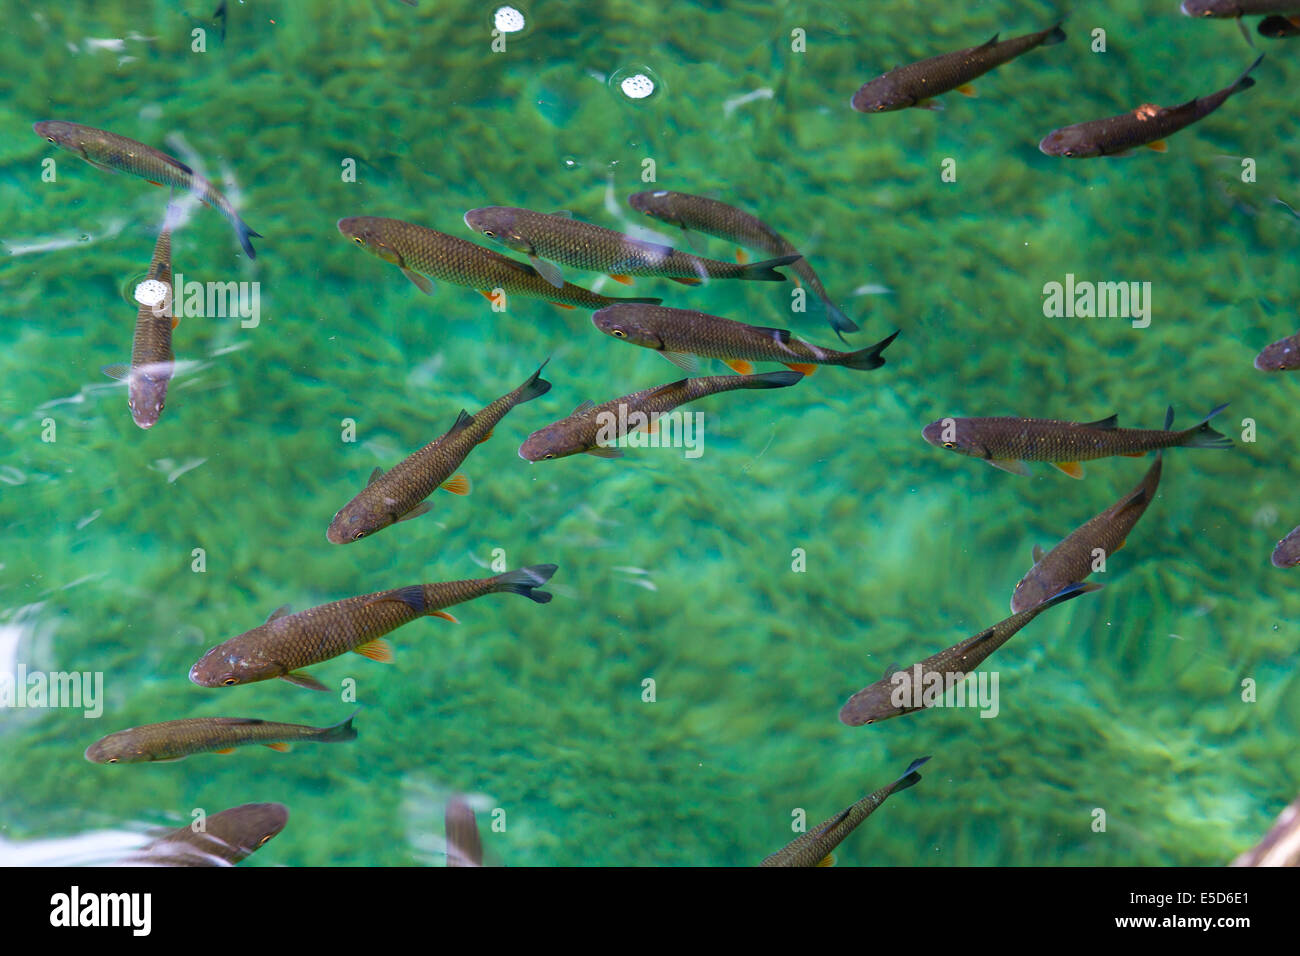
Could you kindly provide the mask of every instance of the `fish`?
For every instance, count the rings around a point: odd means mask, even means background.
[[[623,454],[620,449],[604,443],[609,433],[614,441],[641,427],[652,427],[655,418],[683,404],[711,395],[738,389],[762,389],[788,387],[800,381],[805,376],[795,371],[780,371],[753,375],[721,376],[685,379],[640,391],[597,405],[590,401],[582,403],[571,415],[531,434],[519,449],[520,457],[531,462],[556,459],[583,453],[604,458],[620,458]]]
[[[1254,361],[1254,368],[1263,371],[1289,371],[1300,369],[1300,332],[1270,344],[1261,351]]]
[[[1271,562],[1275,567],[1284,568],[1300,565],[1300,527],[1297,527],[1278,543],[1271,555]]]
[[[1093,422],[1079,423],[1054,420],[1008,417],[970,418],[948,418],[933,422],[923,429],[923,438],[932,444],[961,454],[982,459],[994,467],[1019,475],[1029,475],[1025,461],[1047,462],[1071,477],[1083,478],[1083,470],[1078,462],[1115,456],[1140,457],[1152,450],[1169,447],[1210,448],[1228,448],[1233,446],[1232,439],[1212,429],[1207,422],[1226,408],[1225,404],[1219,406],[1190,428],[1177,431],[1118,428],[1116,415]]]
[[[882,679],[853,694],[839,711],[839,721],[848,726],[867,725],[927,708],[941,700],[944,692],[959,683],[1020,630],[1045,610],[1084,594],[1101,589],[1102,585],[1076,582],[1068,585],[1046,601],[1019,612],[957,644],[907,668],[891,668]]]
[[[620,280],[633,275],[668,278],[683,284],[698,285],[705,279],[732,279],[785,282],[787,277],[775,270],[803,258],[796,252],[756,263],[733,263],[703,258],[562,215],[545,214],[513,207],[483,207],[468,211],[463,218],[467,225],[487,238],[527,256],[531,265],[550,283],[557,288],[564,285],[563,274],[557,263],[588,271],[604,272]]]
[[[456,494],[467,495],[470,491],[469,478],[454,474],[477,445],[489,438],[498,422],[514,407],[543,395],[551,389],[551,383],[540,378],[545,361],[530,378],[515,389],[472,416],[462,409],[451,430],[412,454],[385,473],[381,468],[375,468],[366,487],[336,513],[327,530],[327,538],[331,543],[341,544],[357,540],[398,522],[412,519],[431,510],[425,499],[440,487]]]
[[[327,692],[329,688],[301,669],[351,651],[373,660],[391,663],[393,651],[383,635],[421,616],[434,616],[456,622],[444,608],[495,593],[515,593],[543,605],[553,598],[549,592],[538,590],[558,570],[555,564],[524,567],[488,578],[416,585],[352,597],[291,614],[287,605],[274,610],[265,623],[210,649],[193,666],[188,674],[193,683],[208,687],[231,686],[278,678],[298,686]]]
[[[148,844],[135,854],[121,861],[119,865],[142,865],[188,867],[208,867],[233,866],[261,848],[285,828],[289,815],[287,808],[281,803],[249,803],[209,815],[203,821],[202,829],[195,830],[198,821],[171,831]]]
[[[1300,13],[1300,0],[1183,0],[1180,6],[1181,11],[1185,16],[1201,18],[1237,18],[1247,15],[1280,14]]]
[[[263,238],[243,221],[226,198],[207,180],[178,159],[144,144],[111,132],[71,122],[50,120],[33,124],[35,132],[50,142],[78,155],[91,165],[103,170],[123,172],[143,178],[151,182],[189,191],[223,215],[234,229],[243,250],[250,260],[256,257],[250,238]]]
[[[1271,38],[1284,38],[1300,36],[1300,16],[1285,16],[1275,15],[1266,17],[1260,21],[1257,28],[1260,35]],[[1296,4],[1296,9],[1300,11],[1300,4]]]
[[[1257,845],[1241,854],[1230,863],[1231,867],[1300,867],[1300,798],[1297,798],[1280,812],[1273,825]]]
[[[819,365],[838,366],[858,370],[873,370],[884,365],[883,351],[899,335],[898,331],[871,346],[851,352],[824,349],[793,337],[788,330],[753,326],[698,311],[653,306],[617,305],[596,311],[591,320],[600,331],[614,338],[654,350],[690,374],[698,374],[700,357],[718,358],[742,376],[753,372],[751,361],[776,361],[804,374],[812,374]]]
[[[354,715],[342,722],[323,728],[246,718],[223,717],[174,720],[132,728],[107,735],[85,749],[85,758],[91,762],[105,764],[176,761],[197,753],[214,752],[223,754],[232,752],[235,747],[251,744],[260,744],[282,752],[293,742],[333,743],[356,739],[357,733],[353,726]]]
[[[659,304],[660,298],[616,298],[604,296],[566,282],[557,288],[530,266],[468,241],[400,220],[375,217],[351,217],[338,220],[338,231],[375,256],[395,266],[425,294],[433,294],[434,287],[429,277],[476,289],[490,301],[494,301],[493,290],[500,289],[507,295],[543,299],[561,307],[597,309],[620,302]]]
[[[449,799],[445,811],[446,858],[448,867],[480,867],[483,862],[483,850],[474,810],[464,798],[455,794]]]
[[[856,803],[810,830],[802,834],[782,849],[768,856],[758,866],[763,867],[818,867],[834,865],[833,850],[845,839],[890,796],[916,785],[922,778],[917,769],[932,758],[925,756],[913,761],[900,778],[864,797]]]
[[[1121,115],[1088,121],[1054,130],[1041,140],[1039,147],[1044,154],[1060,157],[1081,158],[1126,154],[1136,147],[1144,147],[1161,153],[1167,150],[1166,138],[1214,112],[1231,96],[1256,84],[1249,75],[1262,60],[1261,55],[1231,85],[1205,97],[1194,98],[1179,106],[1163,107],[1153,104],[1143,104],[1132,111]]]
[[[1162,471],[1162,451],[1157,451],[1155,461],[1135,488],[1114,504],[1079,527],[1046,554],[1036,545],[1033,550],[1034,564],[1017,585],[1010,602],[1011,611],[1015,613],[1034,607],[1059,592],[1065,584],[1084,580],[1091,574],[1097,549],[1108,557],[1123,547],[1130,532],[1155,497]]]
[[[709,198],[677,192],[658,190],[635,193],[627,201],[634,209],[662,222],[677,226],[689,237],[691,230],[705,233],[774,258],[799,253],[795,246],[760,219],[735,207]],[[844,314],[830,298],[816,273],[803,256],[791,264],[791,269],[813,292],[824,305],[830,325],[843,340],[842,333],[858,331],[860,327]]]
[[[1002,41],[997,33],[984,44],[933,57],[899,67],[863,84],[852,97],[851,105],[854,110],[865,113],[877,113],[915,107],[935,110],[944,108],[933,98],[953,90],[974,95],[969,85],[972,80],[1038,47],[1059,44],[1065,41],[1066,35],[1059,22],[1045,30]]]
[[[140,302],[133,338],[130,366],[114,365],[102,369],[107,376],[128,382],[128,406],[136,426],[147,430],[157,423],[164,408],[168,387],[175,365],[172,343],[172,332],[177,322],[173,315],[173,280],[171,260],[171,225],[174,209],[169,203],[168,216],[158,237],[145,281],[161,284],[151,290],[155,295],[151,302]]]

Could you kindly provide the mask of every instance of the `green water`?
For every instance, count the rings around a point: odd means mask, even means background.
[[[530,31],[493,53],[489,3],[231,3],[227,36],[193,53],[191,31],[212,13],[206,4],[2,3],[0,202],[7,248],[65,241],[0,260],[0,483],[0,629],[11,667],[104,673],[103,716],[62,709],[0,711],[0,863],[46,841],[171,824],[254,800],[288,805],[289,826],[243,865],[441,865],[442,806],[451,791],[471,793],[492,865],[749,865],[789,842],[796,807],[816,823],[898,776],[915,756],[934,755],[919,786],[892,799],[838,850],[839,865],[1222,864],[1256,841],[1299,787],[1295,574],[1269,565],[1272,545],[1298,522],[1295,379],[1255,371],[1254,353],[1297,329],[1296,220],[1272,200],[1299,201],[1295,47],[1263,40],[1258,85],[1170,141],[1169,153],[1073,162],[1041,155],[1035,144],[1049,129],[1154,102],[1173,103],[1226,86],[1254,57],[1233,27],[1125,1],[1074,5],[1066,45],[1036,50],[978,81],[979,97],[945,96],[946,110],[861,116],[847,107],[859,83],[902,62],[1054,23],[1051,4],[830,3],[524,3]],[[338,234],[340,216],[394,216],[470,239],[461,214],[489,203],[563,210],[613,228],[654,225],[626,208],[625,196],[650,187],[712,195],[758,214],[798,245],[869,343],[901,328],[880,372],[823,369],[795,388],[708,399],[704,454],[646,448],[615,462],[584,456],[530,465],[516,455],[521,440],[576,407],[681,377],[663,358],[600,335],[586,313],[517,298],[499,315],[475,292],[441,282],[431,298]],[[1034,544],[1051,545],[1134,486],[1148,463],[1120,457],[1090,463],[1081,482],[1040,464],[1019,478],[925,444],[921,426],[948,415],[1025,415],[1158,428],[1170,403],[1186,426],[1223,401],[1233,451],[1176,450],[1167,456],[1160,494],[1092,593],[1043,615],[999,652],[1000,713],[948,708],[849,729],[835,715],[854,690],[1001,620]],[[192,149],[262,237],[250,264],[221,216],[204,207],[174,236],[173,267],[193,280],[260,282],[260,324],[191,316],[174,333],[180,372],[158,426],[142,432],[101,366],[127,361],[135,312],[121,292],[148,264],[166,195],[138,179],[98,171],[36,137],[30,124],[51,117],[104,128],[169,151]],[[206,648],[260,624],[268,613],[413,583],[483,576],[497,553],[509,564],[558,563],[549,606],[492,596],[395,631],[391,666],[348,655],[311,669],[332,688],[355,678],[357,704],[274,681],[221,690],[191,685],[186,672]],[[465,463],[472,495],[434,494],[432,513],[342,548],[325,542],[327,522],[366,480],[524,380],[549,355],[550,394],[515,410]],[[182,717],[231,715],[328,725],[357,708],[358,741],[279,753],[257,747],[156,765],[99,767],[81,757],[88,743],[121,728]],[[788,285],[715,282],[697,290],[646,277],[604,293],[643,295],[835,343],[819,314],[791,314]],[[1066,278],[1151,282],[1152,320],[1044,318],[1043,285]],[[646,66],[660,87],[648,101],[628,101],[604,78]],[[1242,156],[1257,160],[1257,182],[1241,182]],[[1093,29],[1105,29],[1107,53],[1090,51]]]

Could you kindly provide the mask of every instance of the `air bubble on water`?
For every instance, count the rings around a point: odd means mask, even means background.
[[[521,32],[525,27],[527,22],[524,14],[514,6],[502,5],[495,9],[493,15],[493,27],[503,34],[513,34]]]
[[[662,93],[664,85],[657,73],[644,64],[633,64],[614,71],[607,80],[607,84],[612,91],[616,92],[622,101],[643,102]]]
[[[562,167],[566,170],[570,171],[580,169],[583,164],[573,156],[565,156],[561,162]]]

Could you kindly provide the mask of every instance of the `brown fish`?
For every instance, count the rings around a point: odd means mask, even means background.
[[[1254,361],[1254,368],[1263,371],[1289,371],[1300,369],[1300,333],[1293,335],[1270,344],[1261,351]]]
[[[913,107],[943,109],[933,98],[955,89],[968,95],[973,95],[968,85],[975,78],[1035,48],[1064,42],[1066,36],[1059,23],[1045,30],[1000,42],[997,34],[984,44],[933,57],[896,68],[864,84],[853,96],[851,105],[854,110],[866,113],[876,113]]]
[[[327,539],[336,545],[357,540],[397,522],[409,520],[427,512],[431,508],[424,500],[440,486],[455,494],[470,494],[469,478],[454,473],[477,445],[488,439],[499,421],[514,407],[545,394],[552,384],[540,377],[545,362],[525,383],[472,416],[462,409],[455,423],[447,433],[412,454],[385,473],[381,468],[375,468],[366,487],[335,515],[327,531]]]
[[[1297,527],[1280,541],[1272,553],[1271,560],[1274,566],[1281,568],[1292,567],[1300,565],[1300,527]]]
[[[922,436],[931,444],[965,455],[982,459],[992,466],[1019,475],[1029,474],[1025,461],[1047,461],[1071,477],[1082,478],[1084,472],[1078,462],[1114,456],[1140,457],[1150,451],[1164,447],[1224,448],[1233,447],[1233,440],[1209,427],[1208,421],[1226,408],[1226,403],[1214,409],[1196,425],[1180,431],[1117,428],[1117,414],[1098,421],[1086,423],[1010,417],[969,418],[945,418],[927,425]]]
[[[421,616],[435,616],[456,622],[443,608],[494,593],[516,593],[542,605],[553,599],[550,593],[537,589],[555,573],[557,565],[533,565],[487,578],[416,585],[349,598],[291,614],[287,606],[277,609],[262,625],[210,649],[190,670],[190,681],[207,687],[228,686],[278,678],[303,687],[324,691],[330,689],[300,669],[352,651],[376,661],[392,662],[392,650],[383,635]]]
[[[1282,810],[1273,825],[1257,845],[1234,859],[1230,865],[1234,867],[1300,867],[1300,797]]]
[[[1072,583],[1048,600],[1018,613],[951,647],[905,669],[892,670],[880,680],[853,694],[840,710],[839,721],[850,726],[866,725],[934,706],[949,688],[954,687],[1027,624],[1046,609],[1103,586],[1095,584]]]
[[[803,374],[792,371],[743,376],[721,376],[685,379],[665,385],[650,388],[597,405],[590,401],[584,402],[569,416],[529,435],[519,450],[520,457],[533,462],[555,459],[583,453],[604,458],[622,458],[622,451],[611,444],[636,430],[652,427],[655,418],[685,403],[715,394],[738,389],[762,389],[788,387],[802,380]]]
[[[1128,113],[1085,122],[1051,131],[1040,143],[1040,150],[1047,155],[1080,158],[1125,154],[1138,147],[1145,147],[1163,153],[1167,148],[1165,138],[1213,113],[1231,96],[1256,84],[1249,75],[1263,59],[1261,55],[1231,85],[1208,96],[1195,98],[1175,107],[1163,107],[1153,104],[1145,104]]]
[[[483,862],[483,849],[474,811],[467,801],[460,795],[454,795],[449,800],[445,809],[445,819],[446,857],[448,867],[480,867]]]
[[[291,742],[339,742],[354,740],[358,736],[353,726],[354,715],[341,723],[323,728],[246,718],[217,717],[175,720],[132,728],[107,735],[87,748],[84,756],[91,762],[108,764],[176,761],[193,754],[206,752],[229,753],[236,747],[248,744],[260,744],[279,751],[287,751]]]
[[[1161,478],[1162,451],[1157,451],[1155,461],[1137,487],[1113,505],[1078,528],[1045,555],[1037,545],[1033,550],[1035,563],[1017,585],[1010,602],[1011,612],[1019,612],[1036,606],[1059,592],[1067,584],[1084,580],[1091,574],[1099,550],[1103,559],[1123,548],[1129,534],[1154,498]]]
[[[781,850],[767,857],[758,866],[763,867],[820,867],[834,865],[833,850],[847,837],[890,796],[916,785],[923,777],[916,771],[931,758],[927,756],[913,761],[901,777],[890,784],[866,796],[840,813],[801,835]]]
[[[122,861],[120,865],[140,865],[190,867],[214,867],[235,865],[262,847],[284,829],[289,815],[287,808],[280,803],[250,803],[206,816],[201,829],[196,829],[196,822],[167,833],[144,847],[136,854]]]
[[[1271,38],[1287,38],[1300,36],[1300,16],[1288,16],[1274,15],[1263,18],[1258,25],[1258,31],[1260,35]],[[1295,5],[1295,9],[1300,9],[1300,5]]]

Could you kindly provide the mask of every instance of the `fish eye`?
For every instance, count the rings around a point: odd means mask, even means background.
[[[492,239],[496,238],[496,234],[490,230],[484,230],[483,235],[488,238]]]
[[[222,683],[226,686],[234,685],[238,683],[237,678],[233,677],[229,677],[224,679]]]
[[[264,846],[269,840],[271,837],[270,833],[262,837],[257,844],[258,848]]]
[[[947,449],[954,449],[956,446],[955,442],[944,442],[943,447]]]
[[[364,245],[365,240],[360,236],[354,236],[353,239],[358,245]]]
[[[119,758],[115,757],[109,757],[106,762],[110,764],[114,764],[119,762]]]
[[[353,540],[358,540],[362,538],[366,535],[366,531],[362,530],[355,533]]]
[[[872,724],[876,722],[875,718],[868,718],[864,723],[864,725],[868,725]]]
[[[553,459],[556,456],[552,453],[548,453],[542,457],[545,460]]]
[[[619,329],[614,329],[610,331],[612,335],[619,338],[626,338],[626,334],[623,330]]]
[[[55,143],[57,142],[55,138],[53,137],[47,137],[47,141],[51,143]]]

